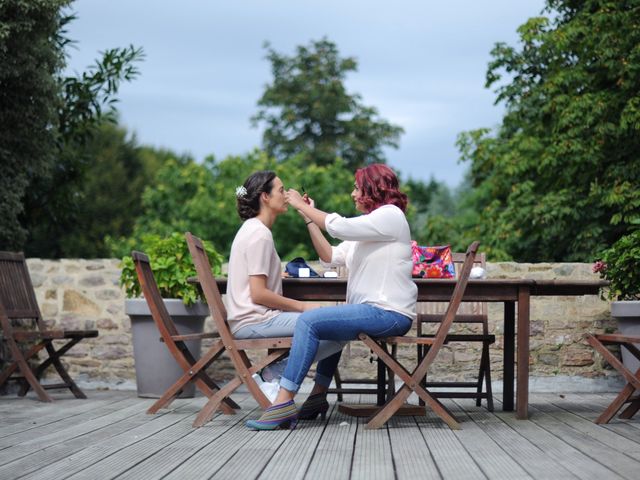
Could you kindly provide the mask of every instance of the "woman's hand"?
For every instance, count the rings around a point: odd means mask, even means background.
[[[305,302],[303,302],[303,312],[306,311],[311,310],[325,306],[327,306],[319,303]]]
[[[302,196],[299,192],[294,189],[289,189],[285,194],[285,198],[290,205],[300,211],[300,207],[304,204],[307,204]]]

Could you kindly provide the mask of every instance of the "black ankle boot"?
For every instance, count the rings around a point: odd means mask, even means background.
[[[299,410],[298,418],[301,420],[313,420],[320,414],[322,420],[326,419],[326,414],[329,408],[326,393],[318,393],[308,397]]]

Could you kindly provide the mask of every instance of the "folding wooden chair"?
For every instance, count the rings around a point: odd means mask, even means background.
[[[222,354],[223,348],[222,342],[218,339],[199,361],[194,357],[185,342],[191,340],[210,338],[219,338],[217,333],[204,333],[180,335],[164,303],[160,293],[151,268],[148,256],[141,252],[133,251],[132,255],[140,285],[154,321],[160,333],[159,341],[163,341],[173,357],[184,373],[146,412],[152,414],[163,408],[168,407],[171,403],[190,383],[194,383],[197,388],[208,398],[212,397],[220,388],[206,372],[206,368]],[[234,408],[241,408],[228,397],[219,406],[225,414],[234,414]]]
[[[8,364],[0,373],[0,388],[12,380],[20,382],[19,396],[24,396],[31,387],[40,400],[48,402],[54,401],[45,390],[65,388],[69,388],[76,398],[87,398],[71,378],[60,360],[63,355],[82,339],[98,337],[98,330],[79,330],[47,329],[41,315],[23,253],[0,252],[0,325],[2,329],[1,340],[7,343],[11,359],[5,359]],[[40,380],[48,366],[53,366],[63,382],[54,384],[41,384]],[[29,362],[36,364],[40,351],[46,352],[47,357],[31,368]],[[64,341],[63,345],[56,348],[53,341]]]
[[[475,381],[428,381],[426,377],[423,379],[422,386],[428,388],[471,388],[476,392],[449,390],[431,391],[432,396],[439,398],[475,398],[477,407],[481,405],[482,399],[486,399],[488,411],[493,412],[493,402],[490,365],[490,345],[496,342],[495,335],[489,333],[488,320],[488,308],[486,302],[464,302],[460,307],[454,321],[456,331],[447,335],[444,343],[457,342],[467,343],[477,342],[482,344],[478,374]],[[417,318],[417,336],[433,337],[433,333],[428,332],[424,327],[430,324],[434,325],[442,321],[442,315],[447,305],[439,302],[423,302],[418,305],[419,312]],[[453,253],[452,255],[456,270],[460,270],[466,258],[466,253]],[[478,253],[473,264],[486,270],[486,258],[484,253]],[[429,346],[417,345],[418,362],[424,357]],[[480,329],[474,327],[480,325]]]
[[[595,421],[596,424],[607,424],[627,402],[631,404],[619,415],[619,418],[628,419],[632,418],[640,408],[640,367],[634,374],[626,367],[622,363],[605,345],[617,345],[628,350],[633,355],[640,361],[640,350],[634,344],[640,343],[640,336],[628,336],[616,334],[603,334],[595,335],[587,334],[586,339],[589,344],[604,357],[606,361],[620,373],[627,382],[619,394],[605,410]],[[632,396],[636,393],[635,397]]]
[[[209,421],[222,400],[233,392],[244,382],[250,393],[263,410],[272,404],[263,393],[251,375],[258,372],[268,365],[282,358],[287,353],[291,346],[292,337],[281,337],[237,340],[233,337],[227,322],[227,313],[210,266],[209,261],[201,241],[190,233],[186,233],[187,242],[197,273],[198,278],[220,338],[221,346],[230,358],[235,370],[236,376],[209,399],[194,421],[194,427],[198,427]],[[267,355],[252,364],[246,352],[250,350],[268,350]]]
[[[404,336],[398,337],[372,338],[366,334],[362,333],[358,336],[394,373],[404,384],[367,423],[367,428],[379,428],[403,406],[413,391],[439,416],[453,429],[459,429],[460,425],[451,412],[425,388],[419,385],[444,343],[457,312],[466,288],[479,243],[475,241],[467,248],[466,257],[448,306],[443,318],[434,337],[410,337]],[[418,362],[416,366],[410,374],[393,356],[388,353],[387,346],[400,344],[417,345],[424,345],[430,348],[422,360]]]

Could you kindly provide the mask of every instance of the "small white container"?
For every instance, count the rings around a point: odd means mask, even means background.
[[[483,279],[487,277],[487,275],[485,269],[481,267],[473,267],[471,270],[469,278],[474,279]]]
[[[299,268],[298,271],[298,276],[301,278],[309,278],[310,276],[310,269],[308,268]]]

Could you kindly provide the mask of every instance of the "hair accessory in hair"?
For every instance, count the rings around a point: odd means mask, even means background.
[[[236,187],[235,191],[236,197],[243,197],[247,194],[247,190],[243,185]]]

